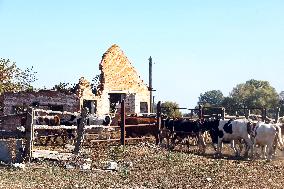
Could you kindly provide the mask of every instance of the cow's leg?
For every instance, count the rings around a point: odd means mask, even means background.
[[[235,144],[235,140],[232,140],[231,143],[231,148],[232,148],[234,152],[236,157],[240,156],[239,155],[239,152],[236,147]]]
[[[240,155],[242,151],[245,144],[245,148],[247,146],[243,139],[241,139],[236,141],[238,145],[239,149],[239,153]]]
[[[216,155],[219,156],[221,155],[222,143],[222,139],[220,138],[218,138],[218,142]]]
[[[260,149],[261,147],[260,158],[265,158],[265,154],[264,150],[265,146],[261,145],[259,145]]]
[[[170,136],[168,136],[170,135],[166,136],[166,141],[167,149],[171,148],[170,147]]]
[[[257,150],[256,145],[256,139],[254,138],[250,139],[252,140],[251,153],[252,158],[256,153],[256,148]],[[248,145],[249,144],[246,144],[246,148]]]
[[[176,142],[175,144],[175,142],[177,138],[177,136],[175,133],[172,137],[171,141],[171,145],[170,149],[174,149],[175,147]]]
[[[272,155],[275,156],[276,156],[276,151],[278,143],[278,139],[276,135],[273,141],[273,147],[272,145],[273,149],[272,147],[273,150]]]
[[[262,158],[266,159],[267,157],[267,145],[263,145],[262,148]]]
[[[159,140],[160,142],[159,138],[158,133],[156,136],[155,134],[156,145],[159,145]],[[110,137],[109,136],[109,138],[110,138]]]
[[[269,161],[270,160],[272,159],[273,152],[273,148],[272,144],[268,144],[270,145],[267,145],[268,151],[267,157]]]
[[[202,134],[200,132],[197,137],[198,146],[199,148],[199,152],[202,154],[204,154],[206,149],[205,148],[206,146],[204,138]]]
[[[215,151],[216,152],[217,152],[218,144],[212,142],[212,146]]]
[[[190,150],[190,137],[188,137],[190,136],[186,137],[186,143],[188,151]]]
[[[244,155],[246,157],[248,157],[248,153],[251,148],[251,154],[253,151],[253,144],[250,138],[246,138],[244,139],[246,144],[246,149]]]

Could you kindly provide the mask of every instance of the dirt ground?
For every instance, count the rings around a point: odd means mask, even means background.
[[[284,188],[284,160],[277,158],[270,162],[258,159],[252,160],[248,160],[240,158],[235,160],[231,154],[231,150],[226,145],[224,150],[225,154],[223,158],[213,158],[212,149],[207,150],[205,155],[194,154],[177,147],[174,151],[168,151],[153,144],[148,142],[142,142],[135,145],[129,145],[125,147],[106,145],[99,145],[89,149],[85,149],[87,156],[92,158],[92,170],[82,170],[78,167],[72,168],[67,168],[67,162],[49,161],[46,160],[33,162],[29,164],[23,169],[4,166],[0,167],[0,188]],[[110,160],[118,163],[118,169],[113,171],[105,170],[107,164]]]

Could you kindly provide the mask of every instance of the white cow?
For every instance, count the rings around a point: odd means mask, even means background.
[[[217,155],[221,155],[222,142],[226,141],[231,142],[231,145],[234,151],[237,156],[241,154],[240,153],[235,146],[235,142],[238,142],[243,139],[246,143],[246,147],[245,156],[249,155],[248,154],[249,149],[251,149],[251,154],[252,152],[252,141],[251,141],[248,128],[251,123],[247,120],[218,120],[214,121],[208,122],[206,127],[210,126],[210,130],[209,130],[212,140],[213,143],[218,143],[217,150]]]
[[[270,161],[278,144],[279,147],[283,147],[283,143],[281,133],[281,128],[276,124],[269,124],[262,122],[258,122],[252,129],[251,135],[253,143],[253,147],[255,150],[256,145],[259,145],[262,149],[262,155],[263,157],[268,159]],[[275,148],[272,146],[276,145]]]

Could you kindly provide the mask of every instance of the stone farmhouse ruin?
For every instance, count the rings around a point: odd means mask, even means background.
[[[5,93],[0,96],[0,105],[2,108],[0,111],[0,116],[17,115],[22,108],[28,106],[32,106],[44,109],[49,109],[57,111],[66,111],[73,112],[80,111],[81,107],[88,107],[90,112],[100,115],[111,112],[120,107],[119,103],[123,98],[126,103],[126,112],[131,114],[136,113],[149,113],[150,107],[150,92],[147,86],[139,76],[137,72],[118,45],[112,45],[103,55],[99,67],[100,71],[99,84],[95,93],[93,93],[90,82],[83,77],[79,79],[77,90],[75,94],[70,94],[49,90],[43,90],[35,92],[31,92]],[[4,118],[2,118],[3,123]]]

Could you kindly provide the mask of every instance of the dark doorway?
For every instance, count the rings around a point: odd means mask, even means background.
[[[109,93],[110,109],[110,113],[114,113],[116,109],[116,105],[120,103],[121,103],[122,100],[125,99],[126,95],[125,93]]]
[[[140,113],[148,113],[148,103],[146,102],[140,102]]]
[[[84,100],[83,103],[83,108],[86,108],[84,107],[88,108],[89,112],[89,113],[94,114],[96,114],[97,110],[96,108],[97,106],[97,101],[93,100]]]

